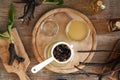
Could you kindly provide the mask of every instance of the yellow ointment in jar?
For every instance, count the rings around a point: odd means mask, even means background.
[[[80,41],[81,41],[88,37],[88,36],[90,32],[89,26],[81,21],[79,20],[71,20],[67,25],[66,29],[66,33],[69,39],[70,38],[71,40]]]

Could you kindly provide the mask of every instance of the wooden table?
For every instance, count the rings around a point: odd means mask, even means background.
[[[93,23],[96,29],[97,33],[97,43],[98,41],[97,49],[112,49],[113,46],[116,40],[120,38],[120,32],[109,33],[107,29],[107,23],[109,19],[116,18],[120,17],[120,0],[104,0],[107,7],[105,11],[104,11],[99,14],[92,16],[86,13],[85,8],[85,6],[89,0],[64,0],[65,4],[63,6],[47,5],[41,5],[36,8],[35,15],[35,19],[31,21],[29,25],[23,24],[22,25],[21,21],[17,19],[23,14],[23,8],[24,4],[14,4],[15,8],[15,22],[14,27],[16,27],[21,38],[26,51],[27,52],[29,57],[31,61],[31,63],[28,68],[27,71],[27,73],[31,79],[32,80],[58,80],[59,78],[63,78],[69,80],[93,80],[93,78],[89,77],[91,78],[85,77],[87,76],[76,75],[60,74],[54,73],[45,69],[42,70],[36,74],[32,74],[30,70],[31,70],[31,67],[38,63],[37,60],[36,60],[32,50],[32,33],[34,26],[35,25],[37,20],[46,12],[54,8],[61,7],[69,7],[77,10],[87,15],[88,17]],[[0,0],[0,32],[5,32],[6,30],[6,28],[8,16],[9,5],[16,0]],[[0,62],[0,80],[19,80],[19,78],[14,74],[8,74],[3,66],[1,60]],[[102,53],[100,54],[98,53],[93,57],[92,62],[104,62],[109,54]],[[101,68],[96,67],[94,68],[89,67],[85,67],[86,70],[91,71],[95,71],[95,72],[99,70]],[[97,80],[97,78],[94,78],[94,80]]]

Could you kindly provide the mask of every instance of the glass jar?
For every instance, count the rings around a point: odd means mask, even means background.
[[[102,12],[106,7],[103,2],[103,0],[91,0],[90,3],[90,7],[91,13],[92,15]]]
[[[51,19],[46,19],[48,20],[44,20],[41,25],[41,30],[45,37],[46,36],[52,37],[56,35],[59,30],[59,26],[55,20]]]
[[[108,28],[109,32],[111,32],[120,31],[120,18],[116,18],[114,19],[110,19],[108,24]]]

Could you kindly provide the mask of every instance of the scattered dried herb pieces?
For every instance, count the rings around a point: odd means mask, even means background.
[[[113,58],[107,62],[105,63],[93,63],[79,62],[80,65],[93,66],[100,66],[98,67],[104,66],[109,67],[109,70],[108,70],[103,73],[92,73],[84,71],[83,73],[79,72],[81,73],[74,73],[77,74],[81,74],[89,76],[87,75],[91,76],[89,75],[96,75],[98,78],[98,80],[101,80],[105,77],[113,73],[117,72],[118,74],[118,78],[116,79],[120,80],[120,39],[118,39],[115,44],[112,50],[97,50],[98,51],[94,50],[90,51],[91,50],[85,51],[77,51],[80,52],[90,52],[88,51],[93,52],[109,52],[110,51],[110,52],[115,54],[116,55],[115,58]],[[78,66],[73,66],[80,71],[82,71],[81,68],[80,70]]]
[[[85,72],[79,72],[79,73],[70,73],[71,75],[85,75],[89,77],[89,76],[95,76],[98,77],[98,80],[103,80],[103,78],[115,72],[117,72],[120,71],[120,68],[118,68],[103,73],[92,73],[92,72],[86,72],[86,71]],[[82,70],[78,68],[77,66],[75,68],[78,69],[80,71]],[[119,77],[118,80],[119,80]],[[90,75],[88,76],[88,75]]]
[[[102,63],[91,63],[79,62],[80,65],[93,66],[104,66],[112,63],[114,61],[108,61],[110,62]]]
[[[115,52],[112,50],[80,50],[76,52],[82,53],[95,52]]]
[[[118,66],[118,64],[120,64],[120,56],[117,58],[105,63],[83,63],[83,62],[80,62],[80,64],[82,64],[82,65],[86,65],[86,66],[107,66],[107,65],[111,65],[110,69],[111,68],[110,71],[107,71],[108,72],[102,73],[102,74],[99,74],[100,75],[96,74],[96,75],[98,75],[99,78],[99,80],[102,80],[102,78],[113,73],[114,72],[120,71],[120,67],[116,69],[116,67]],[[119,73],[118,74],[119,75]],[[119,78],[119,77],[118,77]],[[118,79],[119,80],[119,79]]]
[[[8,64],[11,65],[12,65],[15,59],[19,62],[23,62],[25,59],[23,57],[17,56],[14,45],[14,43],[10,43],[9,46],[10,57],[9,60]]]
[[[63,62],[69,59],[71,55],[71,52],[67,45],[63,44],[59,44],[61,45],[56,46],[54,50],[53,49],[53,53],[54,57],[59,61],[62,61]]]

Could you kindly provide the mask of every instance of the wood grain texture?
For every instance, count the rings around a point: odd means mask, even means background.
[[[41,5],[36,8],[35,13],[35,19],[31,21],[29,25],[23,24],[22,25],[21,21],[17,19],[23,14],[23,6],[26,4],[14,4],[15,8],[15,22],[14,27],[16,27],[18,32],[20,36],[26,51],[30,57],[31,63],[28,68],[27,71],[27,73],[32,80],[56,80],[59,78],[63,78],[69,80],[97,80],[97,78],[91,77],[90,78],[85,76],[80,75],[76,75],[60,74],[54,73],[45,69],[44,69],[36,74],[32,74],[30,70],[32,69],[30,68],[36,64],[38,64],[37,60],[36,60],[32,50],[32,32],[37,21],[42,15],[52,9],[60,7],[69,7],[79,11],[85,14],[93,23],[96,29],[97,33],[97,49],[112,49],[113,46],[116,40],[120,38],[120,32],[108,33],[107,27],[107,23],[109,19],[116,18],[120,17],[120,0],[104,0],[105,3],[107,7],[105,11],[104,11],[99,14],[92,16],[86,13],[85,7],[90,0],[64,0],[65,2],[66,3],[62,6],[48,5]],[[0,32],[4,32],[6,31],[6,27],[7,23],[9,6],[12,2],[17,0],[0,0]],[[0,80],[19,80],[19,76],[18,78],[15,74],[11,74],[7,73],[5,69],[2,64],[2,61],[0,61]],[[109,54],[105,53],[99,53],[95,55],[94,56],[91,62],[104,62]],[[89,71],[99,72],[100,68],[97,67],[93,68],[89,67],[85,67],[86,70]],[[105,79],[108,80],[110,79]]]
[[[19,62],[15,59],[12,66],[10,65],[8,65],[9,58],[9,54],[10,54],[8,50],[10,42],[8,41],[10,40],[5,39],[7,40],[3,39],[0,39],[0,44],[1,42],[0,47],[0,52],[1,50],[0,55],[0,59],[1,59],[3,64],[5,68],[8,73],[14,73],[18,75],[20,79],[21,80],[30,80],[26,73],[26,70],[28,66],[30,63],[30,61],[28,57],[26,52],[25,51],[21,41],[15,28],[13,29],[12,30],[12,35],[14,40],[15,46],[15,47],[17,54],[18,55],[26,59],[25,60],[25,61],[21,63],[17,63]],[[7,33],[3,33],[7,35],[9,33],[5,32]]]
[[[92,50],[96,49],[97,42],[96,41],[96,33],[93,25],[87,17],[81,13],[75,10],[68,8],[57,8],[59,9],[55,9],[50,11],[44,15],[40,18],[35,26],[34,30],[33,31],[33,41],[32,41],[34,53],[36,57],[36,59],[40,62],[41,62],[48,58],[47,54],[50,58],[50,54],[46,52],[45,51],[46,47],[53,43],[61,41],[64,41],[68,43],[73,45],[74,53],[75,54],[73,59],[72,62],[68,63],[66,66],[60,67],[56,67],[61,65],[58,64],[54,61],[50,64],[47,66],[45,67],[49,70],[54,71],[52,72],[63,73],[70,73],[78,71],[74,66],[74,65],[78,65],[79,61],[84,62],[89,62],[92,58],[94,55],[94,53],[85,53],[87,54],[81,53],[76,52],[79,50]],[[89,35],[85,40],[81,41],[73,41],[73,40],[71,41],[66,35],[66,25],[72,20],[75,19],[77,19],[89,26],[90,31]],[[42,31],[41,29],[43,21],[44,22],[48,20],[52,20],[56,22],[59,26],[59,30],[56,35],[52,36],[45,35]],[[81,65],[78,67],[82,68],[85,66]],[[46,53],[46,58],[45,56]],[[44,44],[43,42],[44,40]],[[61,18],[62,17],[64,18]]]

